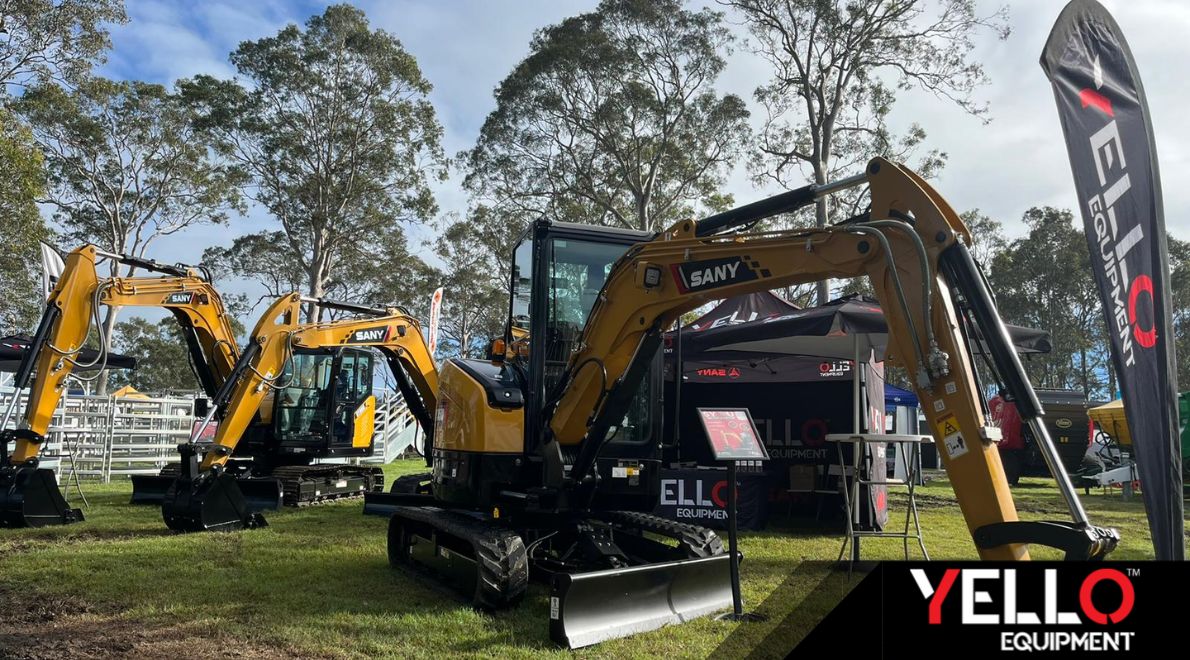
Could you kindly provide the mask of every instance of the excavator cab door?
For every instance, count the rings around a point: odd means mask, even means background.
[[[273,424],[274,436],[280,450],[285,453],[330,456],[365,454],[371,452],[371,428],[375,401],[372,395],[372,370],[375,357],[370,349],[340,348],[336,349],[297,349],[279,380],[283,384],[274,395]]]
[[[633,245],[651,236],[641,232],[538,220],[514,250],[510,328],[516,350],[511,352],[528,380],[525,395],[527,410],[542,410],[562,377],[593,307],[615,262]],[[598,495],[602,508],[629,509],[652,509],[659,489],[659,466],[661,359],[659,352],[621,423],[613,428],[596,464],[601,480]],[[526,452],[532,459],[540,455],[545,430],[540,413],[526,415]],[[579,447],[562,447],[563,463],[570,464]]]

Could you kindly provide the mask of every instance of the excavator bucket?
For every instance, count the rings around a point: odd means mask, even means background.
[[[152,504],[161,505],[165,500],[166,494],[178,477],[174,475],[158,475],[131,475],[132,491],[130,504]]]
[[[235,477],[226,473],[216,474],[208,473],[192,480],[185,477],[178,478],[167,492],[162,507],[163,520],[170,529],[182,532],[205,531],[228,531],[266,526],[267,522],[261,514],[252,510],[243,494]]]
[[[18,467],[0,470],[0,527],[18,528],[68,524],[83,521],[84,517],[80,509],[69,507],[62,494],[51,470],[31,467]]]
[[[732,607],[729,554],[575,574],[558,573],[554,576],[550,598],[550,636],[555,643],[573,649],[686,621]]]

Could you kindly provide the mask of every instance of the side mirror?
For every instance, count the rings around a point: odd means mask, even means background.
[[[205,418],[208,414],[210,410],[210,399],[203,397],[197,397],[194,401],[194,416],[200,418]]]

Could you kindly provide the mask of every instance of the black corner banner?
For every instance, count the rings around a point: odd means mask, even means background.
[[[1068,4],[1054,24],[1040,62],[1052,83],[1069,154],[1094,271],[1110,335],[1113,363],[1119,380],[1157,559],[1184,560],[1182,480],[1177,418],[1177,394],[1165,226],[1153,133],[1143,89],[1131,52],[1117,23],[1097,1],[1075,0]]]
[[[1182,609],[1169,606],[1168,585],[1185,584],[1187,567],[1185,563],[1133,562],[896,562],[857,564],[850,575],[843,563],[801,562],[764,602],[749,608],[768,616],[770,622],[734,630],[711,657],[792,658],[852,657],[929,659],[1010,657],[1159,658],[1164,649],[1182,647]]]

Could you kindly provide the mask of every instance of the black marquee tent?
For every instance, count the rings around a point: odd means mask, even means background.
[[[21,360],[27,351],[32,340],[29,336],[15,335],[10,335],[0,339],[0,372],[14,372],[18,369]],[[135,358],[110,352],[107,357],[106,368],[115,369],[134,369],[137,362]],[[76,359],[83,365],[89,365],[95,362],[98,355],[96,351],[91,349],[83,349]],[[99,368],[100,363],[90,367],[75,367],[81,371]]]

